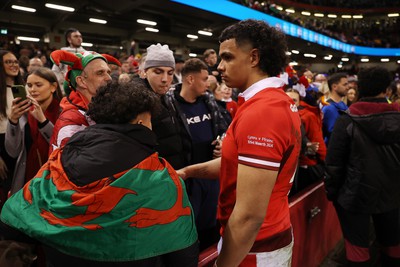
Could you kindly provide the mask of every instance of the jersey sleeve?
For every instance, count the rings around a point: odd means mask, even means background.
[[[238,119],[235,129],[235,140],[238,145],[238,162],[244,165],[278,171],[280,167],[281,162],[289,137],[291,130],[288,121],[288,115],[286,109],[272,107],[258,106],[250,109]]]

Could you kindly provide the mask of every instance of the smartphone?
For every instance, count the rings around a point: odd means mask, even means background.
[[[27,99],[25,87],[24,85],[13,85],[12,87],[12,91],[14,98],[20,97],[22,99],[19,101],[22,101],[26,99]]]

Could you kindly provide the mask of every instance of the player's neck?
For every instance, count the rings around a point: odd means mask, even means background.
[[[259,72],[257,73],[253,73],[249,78],[247,83],[246,84],[246,88],[238,88],[240,92],[243,92],[252,85],[260,81],[269,77],[269,75],[264,73]]]

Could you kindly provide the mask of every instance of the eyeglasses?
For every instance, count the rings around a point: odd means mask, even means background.
[[[14,65],[19,65],[19,61],[17,60],[6,60],[5,59],[4,64],[9,65],[16,64]]]

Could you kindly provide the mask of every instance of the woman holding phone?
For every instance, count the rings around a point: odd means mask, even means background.
[[[49,142],[52,133],[54,124],[58,117],[60,112],[59,103],[61,92],[55,75],[49,68],[39,68],[30,74],[27,78],[27,86],[28,94],[25,100],[18,96],[12,101],[11,110],[9,116],[5,138],[5,145],[6,151],[9,155],[17,160],[11,186],[11,194],[15,193],[28,181],[35,175],[40,168],[48,160]]]
[[[5,135],[7,126],[8,116],[10,114],[13,97],[12,90],[12,85],[23,85],[24,83],[19,68],[19,62],[16,57],[12,52],[5,50],[0,50],[0,208],[5,200],[10,187],[10,179],[13,173],[15,162],[15,160],[6,153],[4,145]]]

